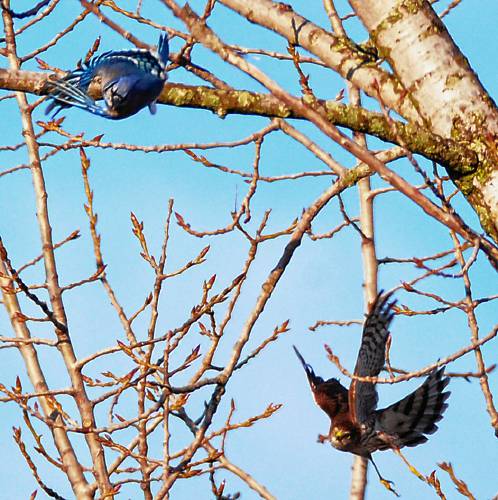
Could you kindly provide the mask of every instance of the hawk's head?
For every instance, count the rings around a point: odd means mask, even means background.
[[[356,447],[359,442],[360,438],[360,432],[358,428],[351,422],[343,422],[332,427],[330,435],[330,439],[332,446],[337,449],[344,451],[351,451],[351,447],[352,448]]]

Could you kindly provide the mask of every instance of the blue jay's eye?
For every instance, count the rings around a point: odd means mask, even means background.
[[[160,94],[167,79],[166,69],[169,55],[169,44],[167,35],[161,35],[157,49],[153,51],[138,49],[106,52],[94,58],[84,67],[80,66],[62,79],[51,82],[51,88],[49,96],[52,100],[46,110],[46,115],[54,111],[52,118],[62,109],[73,106],[110,119],[123,119],[136,113],[144,107],[148,107],[152,112],[155,108],[155,103]],[[98,105],[88,94],[88,88],[96,77],[100,78],[102,94],[106,106]]]

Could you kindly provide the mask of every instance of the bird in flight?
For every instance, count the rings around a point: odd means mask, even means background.
[[[53,112],[52,118],[63,109],[73,106],[86,110],[93,114],[115,120],[126,118],[136,113],[141,109],[147,106],[153,115],[156,110],[156,101],[160,94],[167,79],[166,67],[168,62],[169,52],[169,44],[167,35],[161,35],[157,48],[153,50],[143,49],[136,49],[106,52],[92,59],[87,63],[81,64],[62,79],[54,79],[49,82],[50,92],[49,96],[52,100],[44,113],[49,114]],[[90,83],[99,78],[105,106],[98,105],[88,94]]]
[[[328,436],[319,436],[320,443],[329,440],[334,448],[370,459],[382,483],[395,494],[388,481],[383,478],[372,459],[372,453],[379,450],[394,449],[415,446],[428,441],[426,436],[433,433],[438,429],[436,422],[440,421],[448,405],[446,401],[451,392],[445,391],[450,379],[444,375],[444,368],[432,371],[421,386],[403,399],[383,409],[377,410],[378,396],[375,383],[353,379],[348,390],[335,378],[325,380],[317,375],[294,345],[296,354],[304,368],[315,402],[332,419]],[[396,301],[389,302],[390,296],[379,294],[373,304],[364,324],[361,344],[355,368],[354,375],[361,377],[377,377],[384,366],[386,342],[389,336],[389,327],[393,317],[392,309]]]

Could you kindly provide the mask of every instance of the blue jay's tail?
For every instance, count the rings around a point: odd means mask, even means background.
[[[107,111],[98,106],[92,98],[77,86],[69,81],[61,80],[56,80],[50,83],[52,88],[51,92],[55,98],[44,111],[47,116],[54,108],[59,107],[52,116],[52,119],[64,108],[72,106],[83,109],[100,116],[109,117]]]
[[[69,108],[72,104],[56,98],[61,93],[60,86],[64,84],[64,80],[58,80],[50,83],[50,95],[51,101],[48,105],[45,110],[45,115],[51,115],[52,121],[60,111],[66,108]]]
[[[50,96],[54,100],[46,107],[45,114],[48,115],[53,111],[52,119],[63,109],[73,106],[79,107],[75,102],[84,100],[95,104],[93,100],[83,92],[83,89],[87,89],[91,82],[93,74],[92,67],[83,68],[79,62],[78,68],[72,71],[62,78],[50,82]]]

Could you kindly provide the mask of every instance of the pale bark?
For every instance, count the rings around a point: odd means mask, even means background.
[[[452,138],[469,144],[480,156],[480,165],[475,169],[469,169],[463,164],[460,169],[449,169],[449,174],[478,214],[484,230],[497,241],[498,237],[498,163],[496,155],[496,140],[498,133],[498,111],[495,104],[480,82],[467,61],[428,2],[424,0],[415,0],[408,3],[401,0],[349,0],[352,6],[369,32],[380,53],[390,64],[410,100],[419,111],[421,122],[431,131],[445,138]]]
[[[291,42],[304,48],[316,56],[328,66],[353,83],[372,97],[376,98],[378,94],[378,88],[376,82],[383,82],[380,90],[382,98],[387,105],[406,117],[414,120],[417,116],[417,112],[408,99],[402,99],[402,93],[396,79],[380,68],[348,38],[334,35],[295,12],[290,5],[269,0],[220,0],[221,3],[245,17],[250,21],[276,32]]]
[[[81,417],[82,426],[90,431],[84,435],[93,461],[94,471],[101,493],[109,498],[113,497],[112,492],[113,488],[110,482],[106,466],[104,450],[96,434],[92,431],[96,426],[92,403],[87,394],[84,380],[81,371],[77,365],[77,360],[69,334],[65,309],[62,299],[62,294],[57,271],[51,227],[48,210],[47,193],[32,116],[32,110],[24,93],[17,92],[16,97],[20,112],[23,134],[27,148],[35,195],[38,222],[40,233],[47,289],[52,309],[56,335],[58,339],[58,349],[66,366],[74,392],[73,396]],[[3,10],[3,15],[9,64],[15,70],[19,70],[20,62],[17,54],[14,30],[12,19],[7,10]],[[81,498],[86,498],[89,492],[85,491],[81,494]],[[9,8],[9,2],[4,0],[4,7]]]
[[[480,155],[480,165],[471,167],[465,162],[455,168],[447,168],[449,174],[479,216],[482,227],[494,240],[498,242],[498,161],[495,144],[498,127],[498,110],[443,25],[426,0],[415,0],[409,3],[401,0],[351,0],[351,4],[367,28],[381,56],[391,64],[395,75],[382,70],[372,61],[368,61],[349,39],[337,37],[295,13],[290,6],[269,0],[219,0],[225,5],[251,21],[278,33],[290,41],[301,46],[321,59],[325,64],[356,85],[368,95],[381,101],[383,105],[396,111],[412,123],[423,125],[437,135],[467,143]]]
[[[89,486],[84,476],[82,467],[77,458],[64,426],[62,418],[58,416],[55,420],[51,430],[56,447],[75,496],[83,500],[94,498],[89,491]],[[11,324],[17,338],[25,340],[31,340],[31,334],[26,322],[22,320],[23,316],[12,281],[4,263],[6,256],[3,252],[0,261],[0,287],[2,291],[2,299],[9,316]],[[42,370],[35,347],[27,342],[19,344],[19,351],[23,358],[28,376],[36,392],[41,393],[49,392],[49,388]],[[39,403],[44,415],[48,417],[52,415],[56,407],[51,397],[39,397]]]
[[[371,190],[370,177],[359,180],[358,185],[360,205],[360,227],[362,232],[361,243],[361,251],[363,267],[364,307],[365,313],[369,312],[370,306],[374,301],[378,292],[378,263],[375,244],[374,219],[373,203],[374,199],[371,195]],[[363,500],[365,496],[367,484],[368,460],[363,457],[355,457],[353,462],[351,487],[350,492],[350,500]],[[360,93],[356,87],[350,87],[350,97],[353,104],[359,106],[361,105]],[[366,139],[364,135],[357,134],[355,138],[358,143],[364,147],[367,147]]]

